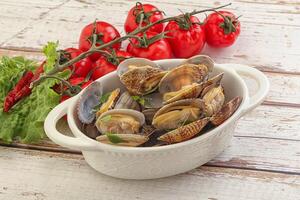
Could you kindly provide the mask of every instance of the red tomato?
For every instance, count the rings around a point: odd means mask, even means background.
[[[132,57],[130,53],[129,53],[125,51],[119,50],[114,53],[113,53],[111,57],[106,57],[104,56],[100,58],[94,63],[93,68],[94,71],[92,75],[92,79],[95,80],[103,76],[104,75],[113,71],[117,68],[117,65],[125,59],[128,58]]]
[[[162,12],[158,10],[158,8],[150,4],[145,4],[137,3],[128,13],[124,26],[126,33],[129,33],[133,31],[139,26],[140,20],[141,15],[145,16],[144,17],[142,24],[142,26],[155,22],[164,18]],[[157,24],[149,29],[149,30],[154,32],[161,33],[163,30],[163,24]]]
[[[141,44],[137,39],[133,38],[127,47],[127,52],[131,53],[134,57],[139,57],[146,58],[151,60],[155,60],[172,58],[172,50],[170,45],[167,40],[163,38],[156,41],[149,45],[145,44]],[[157,35],[157,33],[147,31],[146,36],[146,41]],[[137,35],[141,38],[142,38],[141,34]]]
[[[205,44],[205,33],[200,24],[196,24],[201,22],[199,20],[196,16],[191,16],[188,21],[183,24],[178,24],[178,23],[174,21],[170,21],[165,28],[165,31],[167,31],[167,36],[170,36],[167,39],[171,45],[174,56],[180,58],[188,58],[197,54],[202,50]]]
[[[73,73],[70,78],[79,77],[86,77],[92,68],[92,61],[90,60],[91,59],[87,57],[77,62],[73,65],[75,68],[74,72]],[[81,54],[82,53],[84,53],[80,50],[75,48],[68,48],[64,50],[66,52],[66,56],[64,57],[66,60],[67,61],[71,59],[75,58]],[[69,68],[72,70],[72,67]]]
[[[118,31],[115,27],[108,23],[101,21],[97,21],[96,23],[92,23],[84,27],[81,33],[79,41],[79,49],[83,51],[85,51],[89,50],[92,44],[92,34],[95,32],[97,35],[97,39],[96,46],[99,46],[105,43],[107,43],[115,39],[120,37],[120,35]],[[97,60],[102,55],[99,53],[93,53],[90,57],[93,61]],[[121,44],[122,43],[118,43],[114,45],[113,46],[114,49],[119,49]]]
[[[226,11],[219,11],[219,13],[213,13],[208,16],[205,21],[204,28],[205,28],[206,40],[209,45],[215,47],[227,47],[232,45],[236,40],[240,33],[240,23],[233,13]]]

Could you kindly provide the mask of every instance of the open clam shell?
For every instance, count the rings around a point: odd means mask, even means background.
[[[99,100],[102,95],[103,95],[103,91],[102,84],[101,84],[98,82],[94,82],[91,84],[84,90],[79,99],[77,107],[77,111],[78,117],[81,122],[85,124],[89,124],[92,123],[95,118],[95,113],[93,109],[99,104]]]
[[[236,97],[224,105],[220,111],[214,114],[211,118],[211,123],[216,126],[220,125],[221,124],[229,118],[237,109],[241,103],[242,101],[242,97],[238,97],[240,96]]]
[[[131,109],[139,111],[141,110],[140,106],[132,97],[129,93],[129,92],[125,91],[127,92],[122,93],[115,105],[114,109]]]
[[[111,136],[103,135],[96,137],[96,140],[103,143],[115,145],[122,146],[126,146],[135,147],[143,144],[149,140],[149,138],[148,137],[144,135],[134,134],[112,134]],[[108,137],[112,137],[117,138],[116,141],[114,141]]]
[[[125,73],[131,69],[133,68],[131,67],[136,67],[149,66],[155,68],[159,68],[159,65],[152,61],[144,58],[130,58],[123,61],[118,65],[117,72],[118,76],[120,77]]]
[[[219,86],[221,83],[221,81],[223,77],[224,73],[221,73],[209,79],[205,82],[204,81],[201,85],[202,89],[200,96],[202,99],[203,97],[211,88]]]
[[[180,127],[174,130],[170,131],[163,135],[158,138],[158,140],[166,142],[171,144],[174,143],[178,143],[190,139],[200,132],[206,125],[209,121],[209,118],[205,118],[198,120],[188,124]]]
[[[194,83],[199,83],[203,81],[207,76],[209,71],[207,67],[203,65],[190,64],[188,63],[189,64],[184,64],[172,69],[172,70],[167,73],[161,80],[158,87],[159,87],[159,92],[163,94],[165,93],[177,91],[181,89],[185,86],[190,85]]]
[[[126,134],[136,134],[139,132],[140,128],[145,122],[145,118],[143,114],[142,113],[135,110],[127,109],[114,109],[106,112],[101,115],[98,118],[95,124],[98,130],[103,134],[107,133]]]
[[[223,88],[220,84],[218,87],[214,87],[209,90],[202,98],[205,104],[205,116],[211,116],[219,111],[222,107],[225,101],[225,97]]]
[[[185,60],[184,62],[183,60],[183,64],[189,63],[188,64],[205,65],[207,67],[210,72],[211,72],[214,66],[214,61],[209,56],[203,55],[197,55],[195,56],[194,56]]]
[[[169,104],[169,103],[177,101],[182,99],[197,98],[200,94],[202,89],[202,85],[197,83],[193,83],[193,84],[182,87],[180,90],[172,92],[165,93],[163,97],[164,103],[165,104]]]
[[[97,117],[98,117],[103,113],[111,109],[113,109],[120,96],[120,89],[118,88],[116,89],[111,92],[107,94],[109,94],[106,101],[102,104],[99,110],[97,111],[96,116]]]
[[[153,118],[152,125],[158,129],[161,130],[165,130],[174,129],[179,127],[188,122],[191,122],[196,120],[202,117],[203,113],[204,106],[204,102],[200,99],[184,99],[166,105],[157,111]]]
[[[120,77],[121,82],[125,85],[130,94],[135,95],[143,95],[148,94],[156,90],[160,81],[162,77],[167,73],[158,68],[154,68],[150,66],[142,66],[140,67],[135,67],[122,74]]]

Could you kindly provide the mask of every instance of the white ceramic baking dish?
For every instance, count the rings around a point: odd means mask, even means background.
[[[127,179],[151,179],[165,177],[185,172],[202,165],[214,158],[224,150],[230,143],[238,119],[260,104],[266,96],[269,89],[269,81],[263,73],[251,67],[238,64],[215,64],[212,75],[224,72],[224,76],[222,80],[223,87],[224,85],[227,101],[237,96],[242,96],[243,100],[240,106],[237,110],[229,119],[219,126],[200,136],[184,142],[165,146],[151,147],[123,147],[105,144],[101,143],[86,136],[78,127],[79,122],[76,113],[76,108],[77,102],[81,93],[55,107],[49,114],[45,120],[44,127],[47,136],[56,143],[62,146],[81,151],[87,163],[96,170],[104,174],[115,177]],[[97,81],[102,82],[104,87],[104,91],[110,91],[117,87],[124,88],[119,80],[116,71],[98,79]],[[59,119],[67,113],[68,124],[75,137],[67,136],[57,130],[56,125]],[[257,81],[258,88],[250,98],[248,89],[241,75],[250,77]],[[165,60],[156,61],[162,68],[168,68],[177,66],[184,60],[180,59],[169,59]]]

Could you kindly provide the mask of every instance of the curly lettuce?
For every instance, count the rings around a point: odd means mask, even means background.
[[[26,143],[36,143],[41,139],[45,137],[45,134],[43,128],[43,123],[48,113],[59,103],[60,96],[50,88],[57,83],[57,79],[47,79],[33,89],[31,95],[18,102],[8,113],[2,112],[4,99],[7,94],[15,85],[22,76],[25,71],[30,70],[34,70],[36,67],[36,63],[22,57],[13,57],[15,58],[2,57],[0,60],[0,129],[0,140],[10,144],[14,139]],[[57,45],[54,43],[50,43],[44,48],[48,49],[45,52],[47,59],[51,60],[53,66],[56,55],[55,53]],[[71,71],[67,70],[58,74],[58,76],[65,79],[69,77]],[[52,69],[50,65],[47,65],[48,69]]]

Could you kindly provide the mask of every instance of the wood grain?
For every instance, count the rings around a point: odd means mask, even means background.
[[[300,176],[266,172],[223,168],[217,167],[202,167],[180,175],[162,179],[143,181],[136,181],[122,180],[108,177],[96,172],[88,166],[80,155],[65,154],[49,152],[42,152],[27,150],[22,150],[11,148],[0,147],[0,199],[4,200],[19,199],[38,199],[42,200],[59,199],[169,199],[180,199],[241,200],[251,200],[255,199],[266,200],[294,200],[300,198]],[[18,180],[12,177],[23,177]]]
[[[25,48],[35,48],[40,49],[46,42],[50,40],[54,41],[59,40],[62,47],[77,46],[78,38],[82,27],[88,23],[92,22],[97,18],[114,24],[119,30],[123,32],[123,24],[127,12],[134,2],[128,1],[108,0],[98,1],[86,0],[82,1],[64,0],[54,1],[50,3],[46,2],[27,1],[23,2],[15,1],[4,1],[0,2],[2,22],[0,28],[5,31],[0,39],[0,47]],[[244,1],[232,1],[233,5],[228,9],[234,11],[237,15],[241,14],[242,31],[239,39],[235,45],[229,48],[218,50],[206,47],[203,53],[206,53],[214,58],[217,62],[222,63],[228,62],[249,64],[266,70],[273,71],[300,72],[298,65],[300,62],[300,54],[299,39],[300,29],[299,0],[292,3],[288,1]],[[163,1],[151,0],[151,2],[159,6],[161,9],[166,10],[168,15],[174,15],[178,14],[178,9],[185,11],[205,8],[226,3],[223,1],[203,1],[199,2],[190,0],[184,2],[179,0]],[[19,23],[14,26],[8,25],[15,22]]]

